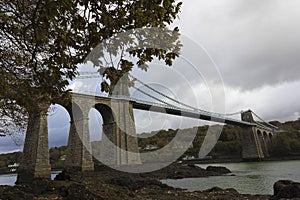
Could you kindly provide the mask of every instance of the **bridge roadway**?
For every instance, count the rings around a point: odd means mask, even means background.
[[[271,131],[273,131],[274,130],[270,128],[261,124],[247,122],[226,117],[224,115],[220,114],[203,111],[198,110],[194,110],[181,108],[174,106],[165,105],[156,103],[144,101],[136,99],[119,96],[120,97],[109,97],[97,96],[86,94],[81,94],[75,93],[73,94],[80,95],[92,98],[109,100],[128,101],[132,104],[134,109],[163,113],[180,116],[198,119],[233,125],[244,127],[255,127]]]

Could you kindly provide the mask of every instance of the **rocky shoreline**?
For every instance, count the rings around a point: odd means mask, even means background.
[[[69,171],[64,171],[57,176],[56,180],[52,181],[42,180],[36,180],[27,185],[7,186],[0,186],[0,199],[53,199],[103,199],[124,200],[129,199],[138,200],[159,199],[163,200],[168,199],[185,199],[189,200],[204,199],[277,199],[285,197],[290,198],[296,197],[300,198],[300,184],[287,181],[283,182],[279,182],[274,185],[275,192],[275,196],[267,195],[247,195],[238,193],[235,189],[223,189],[215,187],[205,191],[198,191],[192,192],[182,189],[173,188],[162,183],[158,180],[168,178],[177,179],[179,178],[217,176],[226,174],[231,175],[229,170],[224,167],[210,167],[204,169],[190,165],[182,165],[174,164],[160,170],[154,172],[141,174],[132,174],[113,170],[103,166],[97,168],[96,172],[89,172],[81,173]]]

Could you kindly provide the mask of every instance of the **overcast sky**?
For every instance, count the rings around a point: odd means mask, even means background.
[[[281,121],[294,120],[300,118],[300,69],[299,65],[300,61],[300,16],[299,12],[300,4],[299,0],[218,0],[203,1],[185,0],[182,9],[179,20],[176,20],[175,25],[179,27],[183,42],[183,54],[174,64],[173,68],[163,68],[160,63],[153,64],[147,74],[134,69],[134,74],[145,82],[162,91],[190,105],[203,109],[229,113],[248,109],[252,109],[267,121],[276,120]],[[138,132],[172,128],[184,128],[204,124],[196,120],[186,119],[147,112],[135,111],[136,128]],[[69,125],[69,117],[64,109],[58,109],[57,113],[49,118],[49,138],[50,146],[66,145]],[[102,118],[98,113],[91,111],[90,115],[93,120],[90,125],[93,141],[100,138]],[[10,138],[0,139],[0,152],[15,151],[23,146],[15,146]],[[133,97],[142,97],[142,95],[132,90]]]
[[[218,67],[222,76],[226,90],[226,107],[231,110],[250,108],[256,111],[263,117],[268,120],[278,120],[283,121],[295,119],[299,118],[300,106],[299,102],[300,92],[300,41],[299,37],[300,33],[300,16],[298,9],[300,6],[300,1],[294,0],[285,1],[279,0],[256,0],[252,1],[240,0],[226,0],[196,1],[188,0],[185,1],[180,19],[177,23],[182,33],[194,40],[205,48]]]

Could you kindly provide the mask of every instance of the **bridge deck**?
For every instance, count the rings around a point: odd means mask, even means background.
[[[74,93],[72,94],[83,96],[90,98],[110,100],[115,101],[113,100],[124,101],[128,101],[132,104],[134,109],[136,109],[154,112],[163,113],[180,116],[198,119],[215,122],[233,125],[244,127],[256,127],[267,130],[272,131],[272,129],[258,124],[234,119],[226,117],[224,115],[196,110],[190,110],[171,106],[144,101],[139,100],[135,99],[129,99],[125,97],[108,97],[98,96],[83,94],[78,94]]]

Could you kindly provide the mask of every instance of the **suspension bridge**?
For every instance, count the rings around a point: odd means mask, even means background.
[[[191,118],[233,125],[243,127],[242,140],[242,155],[244,160],[262,160],[268,156],[268,152],[267,145],[278,129],[278,127],[266,122],[251,110],[227,114],[206,111],[189,105],[169,96],[145,83],[135,77],[128,75],[143,87],[139,87],[133,86],[135,90],[151,99],[151,101],[140,99],[130,97],[129,89],[127,81],[119,81],[111,95],[105,96],[90,93],[79,89],[75,89],[72,94],[72,101],[64,106],[68,112],[71,120],[70,127],[66,162],[67,168],[75,168],[84,171],[90,171],[94,170],[94,166],[91,146],[89,130],[89,111],[93,108],[97,110],[101,115],[103,119],[102,132],[107,137],[102,138],[102,143],[106,145],[102,154],[105,157],[97,158],[107,164],[120,166],[141,164],[135,125],[133,109],[148,111]],[[47,114],[41,114],[38,120],[39,126],[34,127],[31,134],[26,136],[24,147],[23,159],[20,166],[18,176],[18,182],[29,182],[36,178],[50,178],[51,167],[49,162]],[[77,79],[87,79],[100,77],[90,72],[83,72]],[[231,118],[235,115],[241,115],[241,120]],[[142,88],[147,88],[150,92]],[[114,145],[109,146],[110,142]],[[255,116],[258,120],[254,120]]]
[[[261,122],[252,120],[248,121],[244,120],[238,120],[233,118],[229,118],[229,116],[240,115],[245,111],[240,111],[233,113],[219,113],[206,111],[189,105],[185,103],[179,101],[174,98],[167,95],[161,92],[147,84],[135,77],[129,74],[129,76],[135,81],[141,84],[142,87],[131,86],[136,90],[141,93],[154,100],[155,101],[147,101],[135,98],[132,98],[127,95],[110,95],[107,97],[95,94],[91,95],[97,98],[105,98],[109,100],[121,100],[128,101],[132,104],[134,109],[163,113],[180,116],[221,123],[239,126],[246,126],[255,127],[269,131],[275,131],[279,128],[271,124],[262,119],[261,117],[251,110],[246,111],[254,115]],[[99,78],[98,72],[82,72],[78,79],[82,79]],[[153,93],[150,93],[142,89],[143,87],[148,89]],[[166,102],[168,100],[174,103]],[[85,90],[81,92],[86,92]]]

